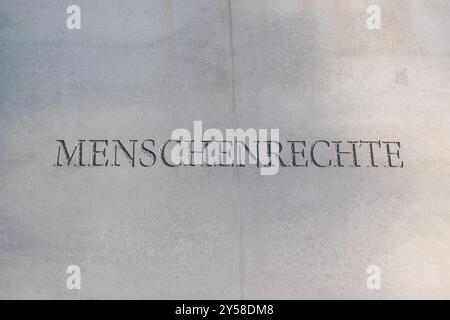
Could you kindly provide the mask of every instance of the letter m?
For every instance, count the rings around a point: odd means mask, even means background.
[[[71,163],[78,148],[78,166],[85,166],[82,162],[82,145],[85,140],[78,140],[78,142],[75,146],[72,152],[70,154],[66,146],[66,144],[64,140],[56,140],[59,144],[58,148],[57,161],[56,166],[64,166],[61,162],[61,148],[63,151],[63,155],[67,162],[66,166],[70,166]]]

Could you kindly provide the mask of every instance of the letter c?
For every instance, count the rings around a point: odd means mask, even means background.
[[[330,167],[332,162],[333,161],[329,160],[328,165],[322,165],[317,162],[314,153],[316,145],[320,142],[325,143],[329,148],[330,144],[328,141],[324,140],[316,140],[311,147],[311,159],[314,164],[318,167]]]

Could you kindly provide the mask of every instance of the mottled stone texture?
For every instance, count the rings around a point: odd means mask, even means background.
[[[450,2],[443,0],[350,1],[240,0],[173,0],[157,1],[131,0],[23,1],[0,0],[0,298],[61,298],[194,298],[450,298],[450,113]],[[278,175],[262,177],[255,168],[168,168],[159,162],[151,168],[54,168],[57,149],[56,139],[133,139],[154,138],[160,145],[175,128],[192,128],[193,120],[203,120],[205,127],[228,128],[279,128],[281,139],[394,139],[402,143],[401,155],[406,167],[399,169],[373,168],[285,168]],[[66,267],[72,263],[82,267],[82,290],[66,290]],[[373,264],[382,267],[382,289],[373,291],[366,288],[366,267]],[[77,3],[82,9],[82,30],[66,29],[66,7]],[[382,11],[382,29],[373,31],[366,29],[367,5],[378,4]]]

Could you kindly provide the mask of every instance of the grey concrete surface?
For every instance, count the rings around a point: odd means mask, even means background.
[[[450,144],[450,38],[450,3],[444,0],[354,1],[271,0],[191,1],[98,0],[54,1],[0,0],[0,299],[67,299],[126,298],[130,299],[305,298],[450,298]],[[193,120],[202,120],[205,126],[219,128],[280,128],[280,139],[395,139],[402,142],[401,154],[406,166],[401,169],[369,168],[283,168],[276,176],[260,176],[256,168],[168,168],[159,161],[150,168],[55,168],[56,139],[156,139],[158,146],[177,128],[192,128]],[[82,269],[82,290],[67,290],[65,268],[74,263]],[[82,12],[82,30],[66,29],[66,7],[71,4],[80,5]],[[378,4],[382,11],[382,29],[373,31],[366,29],[367,5]],[[368,265],[379,265],[382,271],[382,290],[368,290],[366,284]]]

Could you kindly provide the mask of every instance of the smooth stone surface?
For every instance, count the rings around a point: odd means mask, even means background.
[[[375,1],[382,9],[382,30],[371,31],[366,28],[366,3],[359,1],[234,0],[230,1],[160,1],[78,0],[82,13],[82,30],[66,30],[66,4],[58,1],[0,1],[0,274],[0,299],[62,298],[234,299],[245,298],[450,298],[450,198],[450,116],[448,111],[450,99],[450,4],[445,1]],[[54,168],[57,150],[56,139],[155,139],[158,145],[168,139],[175,128],[192,128],[194,120],[202,120],[206,128],[280,128],[280,140],[349,139],[394,139],[401,142],[402,169],[380,168],[283,168],[276,176],[260,176],[257,168],[168,168],[159,161],[151,168]],[[66,267],[74,263],[82,268],[82,290],[66,290]],[[366,289],[366,267],[375,264],[382,268],[382,290]]]

